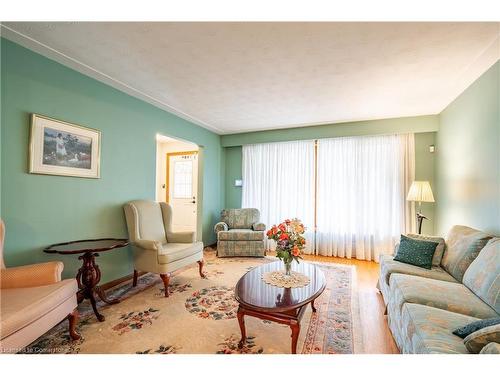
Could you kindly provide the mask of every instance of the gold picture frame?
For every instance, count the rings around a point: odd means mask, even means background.
[[[38,114],[31,114],[29,156],[29,173],[88,178],[100,178],[100,158],[101,132],[98,130],[63,121]]]

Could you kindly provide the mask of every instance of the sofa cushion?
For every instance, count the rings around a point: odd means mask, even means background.
[[[385,284],[389,286],[389,279],[392,274],[403,274],[419,276],[432,279],[447,281],[456,283],[457,281],[440,267],[433,267],[429,270],[419,267],[395,261],[393,256],[387,255],[382,255],[380,258],[380,275]]]
[[[500,314],[500,238],[495,238],[486,245],[468,268],[463,277],[463,284],[473,291],[475,294]]]
[[[404,303],[414,303],[433,307],[461,314],[475,317],[480,319],[493,318],[498,316],[496,312],[462,284],[451,282],[429,279],[411,275],[393,274],[390,279],[390,286],[391,300],[397,306],[401,308]]]
[[[438,243],[431,241],[427,241],[411,238],[401,235],[400,243],[396,254],[394,260],[428,269],[432,269],[432,262],[434,253]]]
[[[446,239],[446,243],[447,245],[441,263],[442,267],[456,279],[461,282],[466,270],[478,255],[481,250],[492,237],[492,236],[478,230],[464,226],[454,226],[450,231]]]
[[[232,230],[218,232],[218,240],[228,241],[260,241],[264,240],[264,231],[256,231],[248,229],[230,229]]]
[[[436,236],[430,236],[419,234],[408,234],[405,236],[412,238],[427,241],[437,242],[437,246],[434,253],[432,261],[432,265],[435,266],[440,266],[441,262],[445,249],[445,242],[444,238]]]
[[[161,250],[158,251],[157,258],[159,264],[168,264],[188,257],[195,254],[203,251],[203,242],[196,242],[194,243],[167,243],[163,244]]]
[[[76,298],[76,293],[78,289],[76,279],[67,279],[53,284],[37,287],[23,288],[1,289],[1,296],[0,312],[1,320],[1,335],[0,340],[27,326],[48,313],[61,304],[71,298]]]
[[[259,221],[260,215],[259,211],[254,208],[245,208],[243,209],[226,209],[222,210],[221,215],[221,221],[227,223],[230,229],[252,229],[253,224]]]
[[[479,353],[483,347],[492,342],[500,343],[500,324],[497,325],[486,327],[474,332],[469,335],[464,339],[464,343],[469,352],[474,353]]]
[[[476,318],[431,307],[417,304],[407,303],[403,305],[402,314],[402,339],[403,347],[399,349],[404,353],[427,354],[437,354],[441,353],[456,354],[469,354],[463,340],[451,332],[459,327],[475,321]]]

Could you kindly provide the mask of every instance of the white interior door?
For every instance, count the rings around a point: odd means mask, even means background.
[[[172,206],[173,212],[173,231],[196,231],[197,209],[197,195],[198,157],[197,152],[186,152],[184,153],[173,153],[167,154],[167,202]]]

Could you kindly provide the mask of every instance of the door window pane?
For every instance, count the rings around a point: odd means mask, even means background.
[[[177,199],[180,198],[192,198],[193,194],[192,190],[193,168],[193,162],[190,160],[183,160],[181,161],[174,161],[174,177],[173,181],[174,185],[173,193],[173,197]]]

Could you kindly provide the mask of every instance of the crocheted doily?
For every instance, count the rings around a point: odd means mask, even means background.
[[[284,271],[275,271],[264,273],[262,276],[262,280],[268,284],[279,287],[291,288],[298,287],[302,287],[308,285],[310,282],[310,278],[303,274],[296,272],[292,271],[290,276],[287,276]]]

